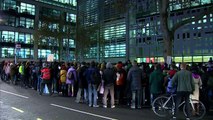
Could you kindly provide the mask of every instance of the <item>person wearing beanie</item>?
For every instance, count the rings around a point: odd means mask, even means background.
[[[139,108],[140,110],[141,106],[141,88],[142,74],[142,70],[138,67],[137,62],[135,59],[132,63],[132,66],[129,71],[127,76],[127,80],[130,81],[127,83],[130,83],[130,88],[132,93],[131,108],[134,109],[136,108],[136,104],[138,109]],[[136,102],[136,100],[137,101],[137,105]],[[136,99],[137,97],[137,100]]]

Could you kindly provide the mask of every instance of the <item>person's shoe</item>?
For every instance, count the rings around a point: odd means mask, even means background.
[[[105,105],[103,105],[103,108],[107,108],[107,106]]]
[[[169,120],[176,120],[176,117],[173,117]]]
[[[92,107],[92,104],[89,104],[89,107]]]
[[[135,106],[131,106],[131,109],[135,109]]]
[[[141,106],[136,107],[139,109],[141,109]]]
[[[98,105],[93,105],[94,108],[95,106],[95,108],[100,106]]]
[[[190,118],[186,118],[186,120],[190,120]]]
[[[76,103],[80,103],[80,101],[76,100],[75,101]]]
[[[115,105],[112,105],[111,108],[115,108]]]

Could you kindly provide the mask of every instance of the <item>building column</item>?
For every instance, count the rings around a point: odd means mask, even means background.
[[[37,29],[38,31],[39,19],[39,6],[37,5],[35,5],[35,10],[36,8],[35,13],[35,21],[34,28],[35,32],[34,30],[35,33],[33,37],[34,37],[34,48],[33,46],[34,50],[34,60],[38,60],[38,49],[39,37],[38,33]]]
[[[129,46],[129,9],[125,14],[125,19],[126,17],[125,21],[126,19],[126,60],[129,60],[130,58],[129,51],[130,53]]]

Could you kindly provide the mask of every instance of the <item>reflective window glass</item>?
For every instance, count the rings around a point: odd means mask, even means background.
[[[25,13],[33,15],[35,15],[35,5],[25,3],[21,3],[20,10],[21,13]]]

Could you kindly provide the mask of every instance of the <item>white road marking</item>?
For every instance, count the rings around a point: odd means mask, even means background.
[[[24,113],[24,111],[20,109],[14,107],[10,107],[13,109],[19,112]]]
[[[4,104],[2,103],[4,102],[0,101],[1,104]]]
[[[55,104],[50,104],[50,105],[61,108],[72,111],[80,113],[85,114],[92,116],[93,116],[106,119],[111,120],[119,120],[117,119],[108,117],[95,114],[83,111],[81,111],[79,110],[66,107]]]
[[[28,99],[30,97],[28,97],[14,93],[3,90],[0,90],[0,92],[2,92],[6,93],[20,97]]]
[[[41,118],[37,118],[37,120],[43,120]]]

